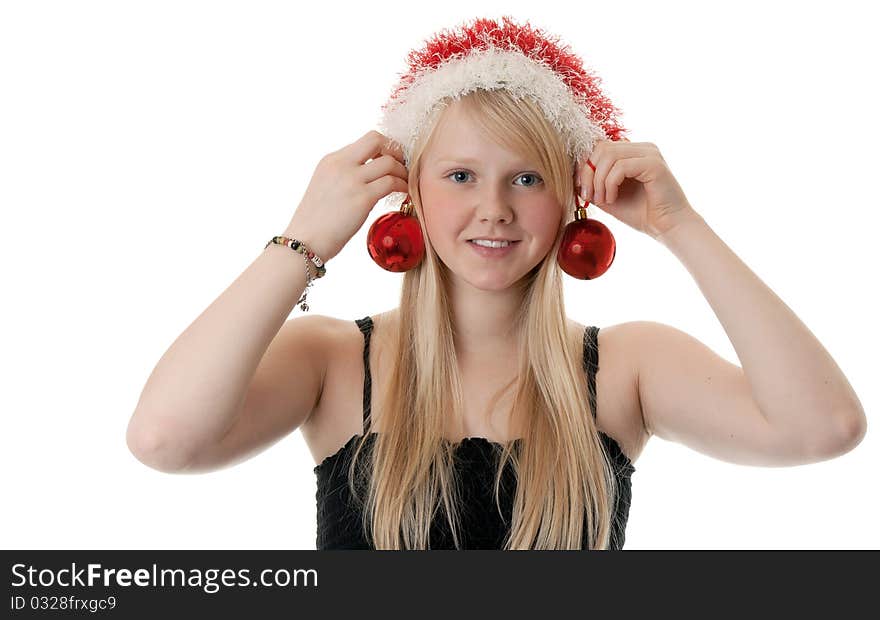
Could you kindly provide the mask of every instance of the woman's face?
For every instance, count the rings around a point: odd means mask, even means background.
[[[457,104],[451,104],[431,146],[421,160],[419,187],[427,233],[436,252],[453,274],[479,289],[502,290],[516,283],[545,257],[555,241],[563,212],[554,194],[546,184],[538,162],[526,161],[516,154],[490,140]],[[502,238],[516,241],[504,256],[481,256],[469,239]]]

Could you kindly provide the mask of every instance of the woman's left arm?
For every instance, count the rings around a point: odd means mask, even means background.
[[[651,423],[646,414],[653,409],[656,426],[676,435],[709,445],[717,452],[734,448],[715,434],[721,431],[733,435],[746,428],[751,437],[743,447],[751,450],[764,442],[755,416],[760,412],[771,430],[779,451],[794,454],[804,445],[811,445],[813,454],[843,453],[858,443],[867,431],[866,416],[856,393],[829,353],[787,305],[751,271],[694,210],[654,143],[632,143],[625,139],[619,142],[598,141],[586,162],[579,162],[574,181],[582,196],[621,221],[658,241],[672,252],[690,272],[726,332],[743,366],[740,371],[674,328],[642,321],[633,327],[633,338],[642,340],[649,351],[644,355],[645,385],[640,385],[645,423]],[[698,407],[724,402],[724,389],[729,403],[713,407],[730,417],[714,422],[700,419]],[[686,358],[680,368],[672,369],[662,355],[676,349]],[[722,385],[706,386],[704,373],[720,375]],[[696,402],[685,401],[690,390]],[[751,391],[751,399],[741,392]]]
[[[740,259],[699,215],[683,210],[681,221],[654,237],[677,257],[692,276],[720,322],[735,349],[757,404],[772,426],[796,436],[826,437],[842,446],[857,444],[866,430],[866,416],[856,393],[830,354],[790,308]]]

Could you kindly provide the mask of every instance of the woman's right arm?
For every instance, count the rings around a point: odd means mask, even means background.
[[[284,322],[300,298],[307,282],[305,257],[284,246],[271,244],[175,341],[158,362],[144,388],[127,429],[126,440],[131,452],[142,462],[160,471],[192,473],[217,469],[249,457],[302,425],[318,404],[332,339],[332,323],[327,317],[305,316]],[[378,200],[392,192],[408,192],[408,173],[404,165],[402,148],[375,131],[370,131],[355,142],[322,158],[302,199],[283,236],[300,239],[325,262],[336,256],[363,224]]]
[[[199,463],[200,471],[216,469],[242,459],[299,427],[306,420],[317,403],[326,363],[327,318],[319,315],[300,317],[284,322],[303,293],[306,282],[306,263],[303,256],[284,246],[272,244],[171,344],[150,375],[128,426],[126,438],[129,449],[144,464],[164,472],[182,472],[193,460],[212,453],[211,462]],[[222,443],[245,410],[245,404],[253,432],[246,445]],[[299,239],[296,232],[289,229],[283,235]]]

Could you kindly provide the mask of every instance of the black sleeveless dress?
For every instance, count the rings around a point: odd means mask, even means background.
[[[496,464],[495,453],[502,448],[501,444],[479,437],[468,437],[455,444],[455,466],[461,483],[458,532],[461,549],[500,549],[509,531],[516,485],[515,475],[509,462],[503,471],[499,498],[504,518],[500,516],[494,500],[493,489]],[[350,460],[363,433],[367,433],[367,444],[358,459],[367,459],[377,433],[366,431],[366,421],[371,405],[371,378],[369,364],[369,345],[373,324],[371,316],[355,321],[364,335],[365,343],[363,358],[365,369],[363,401],[364,430],[362,434],[353,435],[345,445],[314,468],[317,479],[317,549],[374,549],[365,538],[361,523],[361,513],[351,494],[347,477]],[[619,491],[614,503],[610,548],[616,551],[623,548],[631,498],[631,477],[636,469],[614,439],[599,430],[600,437],[611,459],[612,468],[616,473]],[[587,374],[589,400],[595,420],[596,404],[595,376],[598,369],[598,327],[587,327],[584,336],[584,367]],[[430,536],[430,549],[455,549],[445,513],[441,508],[432,524]],[[584,549],[588,548],[584,529]]]

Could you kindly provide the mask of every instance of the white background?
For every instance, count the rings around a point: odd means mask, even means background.
[[[4,2],[0,11],[0,186],[3,279],[2,364],[2,548],[311,549],[315,543],[315,464],[299,431],[239,466],[195,477],[163,474],[141,465],[126,448],[125,430],[144,383],[167,346],[259,255],[266,241],[286,227],[320,158],[378,127],[379,109],[404,66],[406,53],[437,30],[476,16],[510,15],[561,36],[602,78],[604,91],[620,109],[631,140],[657,143],[692,204],[727,244],[790,306],[826,347],[854,386],[869,417],[869,435],[855,450],[835,460],[789,468],[758,468],[721,462],[676,443],[653,438],[637,461],[626,549],[878,549],[876,386],[877,147],[876,34],[867,3],[740,2],[732,6],[691,2],[491,2],[391,3],[197,2]],[[565,278],[568,316],[586,325],[604,326],[639,319],[664,322],[688,332],[734,363],[740,363],[726,334],[684,266],[664,247],[592,206],[590,214],[610,227],[618,242],[617,261],[604,277],[587,283]],[[396,307],[402,275],[383,272],[366,255],[365,236],[378,208],[310,291],[311,312],[352,320]]]

